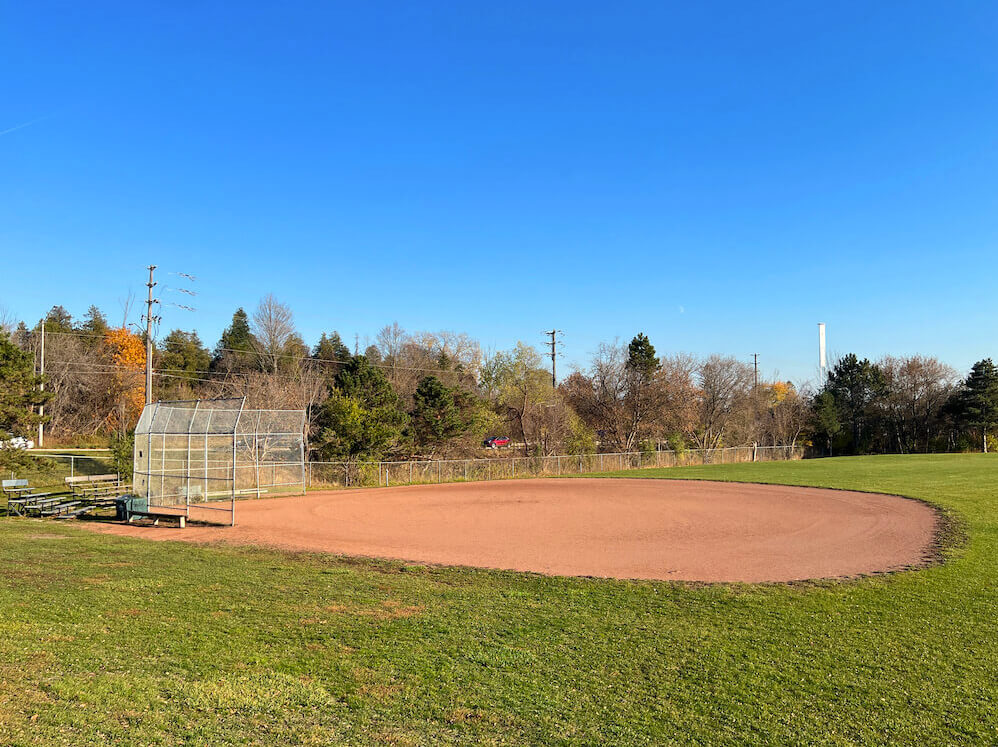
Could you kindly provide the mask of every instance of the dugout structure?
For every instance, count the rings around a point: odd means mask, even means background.
[[[245,408],[245,397],[204,400],[160,401],[145,406],[135,430],[133,492],[136,497],[147,500],[148,510],[179,514],[214,523],[234,524],[236,497],[281,492],[304,492],[306,475],[304,452],[304,410],[251,410]]]

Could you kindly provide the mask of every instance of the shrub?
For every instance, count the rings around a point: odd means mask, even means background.
[[[133,472],[133,451],[135,435],[133,430],[123,434],[116,432],[110,438],[110,448],[112,456],[112,463],[116,472],[124,479],[131,479]]]

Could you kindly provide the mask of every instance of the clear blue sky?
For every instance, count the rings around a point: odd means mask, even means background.
[[[796,379],[814,375],[817,321],[827,321],[831,353],[934,353],[962,370],[981,357],[998,355],[998,6],[992,2],[678,3],[654,2],[52,3],[0,2],[0,268],[0,304],[30,321],[58,302],[78,316],[95,302],[116,322],[129,290],[141,295],[144,264],[198,275],[197,314],[164,308],[164,328],[196,328],[211,346],[239,304],[250,309],[269,291],[292,306],[307,342],[335,328],[351,343],[396,320],[407,329],[461,330],[496,348],[541,340],[541,329],[565,329],[565,366],[585,360],[598,342],[645,331],[660,352],[760,354],[762,371]]]

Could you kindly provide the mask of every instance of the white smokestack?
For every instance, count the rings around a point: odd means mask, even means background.
[[[821,383],[823,384],[826,377],[827,364],[826,353],[826,327],[825,323],[818,323],[819,336],[819,366],[821,377]]]

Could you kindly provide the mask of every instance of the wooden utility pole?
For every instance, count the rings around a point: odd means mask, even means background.
[[[561,330],[553,329],[542,333],[550,337],[550,342],[544,343],[550,347],[551,368],[552,382],[552,387],[557,388],[556,368],[557,348],[557,334],[561,333]]]
[[[44,392],[45,353],[45,329],[46,319],[43,318],[41,324],[40,361],[40,375],[42,378],[40,382],[40,391]],[[44,444],[44,429],[43,422],[41,419],[38,424],[38,439],[37,448],[42,448]],[[39,404],[39,414],[40,418],[44,418],[44,404]]]
[[[754,363],[754,388],[758,388],[758,353],[753,353]]]
[[[158,318],[153,315],[153,304],[157,302],[153,294],[153,290],[156,285],[154,277],[155,264],[148,266],[149,272],[146,323],[146,352],[145,375],[145,402],[150,405],[153,401],[153,361],[152,338],[152,324]]]

